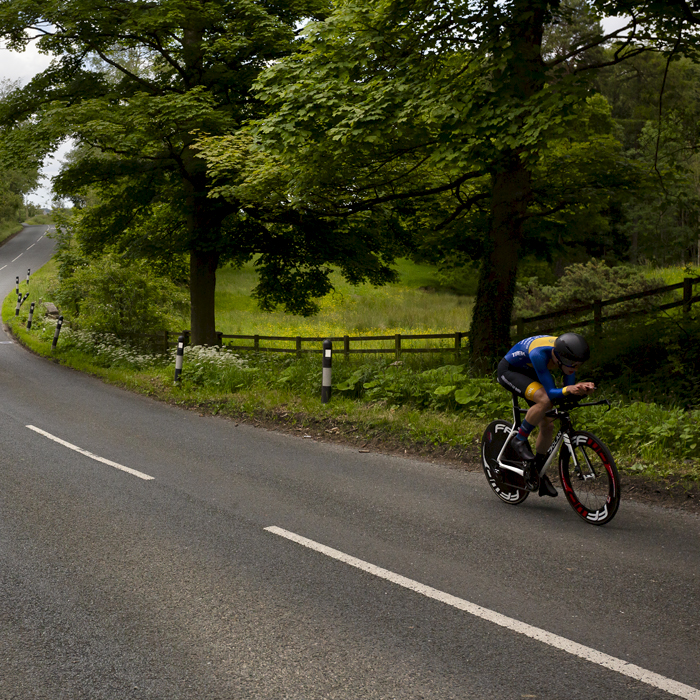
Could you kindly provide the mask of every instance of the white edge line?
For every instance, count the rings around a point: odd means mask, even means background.
[[[43,430],[31,425],[26,425],[27,428],[46,437],[51,440],[92,459],[133,475],[144,480],[154,480],[154,477],[101,457],[70,443],[59,438]]]
[[[531,638],[568,653],[687,700],[700,700],[700,690],[660,675],[612,656],[480,606],[402,576],[275,526],[263,528],[272,533],[378,577],[503,627]]]

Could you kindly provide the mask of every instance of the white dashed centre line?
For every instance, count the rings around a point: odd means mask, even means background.
[[[63,440],[49,433],[31,425],[26,425],[27,428],[53,441],[92,459],[145,480],[153,480],[154,477],[122,465],[94,454],[77,446]]]
[[[700,700],[700,690],[668,678],[617,658],[559,636],[438,590],[402,576],[275,526],[263,528],[269,532],[292,541],[324,555],[359,569],[378,577],[455,608],[573,655],[687,700]]]

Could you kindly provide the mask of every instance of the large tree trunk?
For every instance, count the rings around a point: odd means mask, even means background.
[[[184,148],[181,156],[183,184],[186,195],[186,215],[190,241],[190,284],[191,344],[196,345],[215,345],[217,341],[215,321],[215,299],[216,273],[220,256],[221,227],[224,216],[220,204],[208,197],[210,186],[207,176],[205,162],[197,156],[197,152],[193,145],[196,140],[196,134],[190,133],[184,136]],[[194,18],[192,25],[183,32],[183,56],[188,79],[195,85],[201,80],[204,34],[202,26]]]
[[[520,152],[513,148],[502,150],[493,163],[490,224],[485,256],[482,263],[470,330],[470,345],[474,362],[483,371],[490,369],[494,361],[511,346],[510,327],[516,280],[518,257],[523,235],[523,226],[532,196],[531,175],[526,156],[531,158],[538,146],[533,144],[526,147]],[[510,21],[504,25],[502,40],[504,45],[508,43],[511,57],[499,71],[498,79],[503,87],[502,94],[509,96],[513,106],[524,104],[545,85],[545,72],[541,56],[541,49],[544,25],[551,0],[514,0],[511,6]],[[528,115],[521,115],[520,119],[526,119]]]
[[[215,345],[217,341],[215,322],[215,300],[216,272],[220,258],[221,226],[226,213],[223,207],[207,197],[207,191],[205,174],[194,172],[184,181],[186,196],[186,217],[190,240],[190,292],[191,344],[196,345]]]
[[[531,194],[531,174],[516,153],[512,153],[507,163],[507,168],[492,177],[491,220],[487,253],[482,262],[470,332],[470,342],[473,360],[482,371],[488,370],[495,358],[502,356],[510,346],[510,328],[515,289],[518,258],[522,237],[522,228]]]
[[[215,298],[216,272],[219,261],[219,252],[192,250],[190,254],[190,291],[191,313],[191,344],[196,345],[215,345],[217,341],[215,322]]]

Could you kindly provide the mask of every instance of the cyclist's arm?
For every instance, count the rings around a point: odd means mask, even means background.
[[[551,353],[551,348],[537,348],[530,353],[529,357],[530,361],[538,376],[539,381],[542,385],[551,401],[561,400],[566,394],[567,386],[563,389],[556,388],[553,377],[547,366]],[[566,377],[565,382],[570,378],[574,378],[574,374]]]

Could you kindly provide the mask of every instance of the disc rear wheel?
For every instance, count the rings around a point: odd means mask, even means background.
[[[516,474],[498,466],[498,457],[511,431],[512,424],[502,420],[497,420],[488,425],[483,435],[481,445],[482,465],[489,484],[496,495],[504,502],[512,505],[516,505],[524,501],[530,493],[526,490],[515,487],[518,479],[524,484],[524,480]]]

